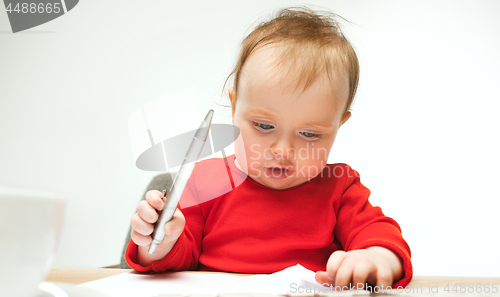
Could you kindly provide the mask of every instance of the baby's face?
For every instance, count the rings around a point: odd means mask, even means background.
[[[279,77],[271,63],[276,52],[274,48],[264,47],[251,54],[243,68],[237,99],[233,95],[233,89],[229,90],[234,112],[233,123],[240,129],[242,141],[235,142],[235,152],[238,166],[254,180],[263,185],[276,189],[284,189],[301,184],[320,174],[327,162],[328,157],[339,128],[349,118],[342,115],[348,98],[348,78],[342,77],[335,87],[323,76],[316,80],[302,93],[303,87],[299,87],[294,91],[296,85],[288,78],[279,83]]]

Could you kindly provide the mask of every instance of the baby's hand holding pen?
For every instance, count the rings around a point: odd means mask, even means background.
[[[165,257],[170,251],[177,241],[183,230],[185,225],[185,218],[180,210],[176,209],[172,219],[164,225],[165,236],[162,242],[158,246],[154,255],[148,254],[148,248],[152,241],[151,235],[154,229],[154,223],[158,220],[159,216],[158,211],[162,210],[165,204],[164,194],[156,190],[152,190],[147,192],[145,196],[146,200],[143,200],[138,204],[137,211],[131,218],[131,238],[138,246],[138,258],[139,264],[145,266],[149,265],[152,261],[159,260]]]

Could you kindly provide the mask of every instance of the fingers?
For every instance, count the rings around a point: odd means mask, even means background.
[[[164,199],[162,193],[162,192],[155,190],[151,190],[147,192],[145,196],[147,203],[152,207],[157,210],[162,210],[162,209],[164,205]]]
[[[341,264],[336,273],[335,282],[335,286],[343,289],[349,290],[349,284],[351,283],[351,279],[353,274],[354,268],[356,264],[357,259],[353,257],[343,257]]]
[[[336,278],[338,274],[338,271],[341,265],[348,255],[345,251],[335,251],[330,257],[327,263],[327,272],[322,271],[318,271],[315,276],[315,280],[319,283],[323,285],[327,285],[329,284],[336,285]],[[349,280],[350,282],[350,275]]]
[[[154,223],[158,220],[159,216],[157,210],[161,210],[164,205],[164,201],[162,193],[156,190],[151,190],[146,193],[146,200],[140,201],[137,207],[137,213],[132,216],[131,221],[132,232],[131,233],[131,238],[137,245],[142,246],[149,246],[152,240],[150,235],[151,235],[154,229]]]
[[[139,246],[148,246],[151,244],[152,240],[151,236],[148,235],[148,236],[137,233],[135,230],[132,230],[131,233],[131,239],[133,242]]]
[[[376,284],[379,288],[387,287],[388,286],[392,286],[393,281],[393,277],[391,272],[389,270],[385,269],[378,269],[377,273],[376,274],[377,279]]]
[[[323,285],[327,285],[333,284],[334,281],[329,279],[328,276],[328,274],[324,271],[317,271],[315,275],[315,279],[319,284]]]
[[[337,251],[332,254],[328,260],[326,272],[318,271],[315,276],[316,281],[321,284],[332,284],[337,290],[366,289],[366,283],[377,287],[382,290],[388,286],[392,286],[393,280],[393,275],[391,269],[382,261],[373,255],[370,251],[358,250],[349,252]]]
[[[372,277],[376,275],[377,268],[373,262],[366,259],[360,259],[356,264],[353,271],[352,278],[353,283],[352,286],[359,289],[366,289],[365,286],[366,283],[374,284],[375,277]]]
[[[164,199],[162,193],[156,190],[152,190],[147,192],[145,196],[146,200],[140,201],[137,208],[137,212],[140,218],[146,222],[151,224],[155,223],[158,219],[158,211],[162,210],[164,206]]]
[[[344,259],[336,274],[337,276],[335,280],[331,280],[328,276],[327,272],[319,271],[316,273],[315,278],[317,282],[323,285],[327,284],[331,284],[335,286],[337,290],[343,289],[349,289],[351,288],[360,290],[365,289],[365,284],[367,283],[375,284],[376,278],[376,266],[372,262],[362,259],[356,261],[354,257],[354,268],[352,265],[352,259]]]
[[[343,251],[335,251],[330,257],[327,263],[327,273],[328,277],[331,281],[332,283],[336,278],[337,272],[340,267],[342,263],[348,256],[347,252]]]
[[[139,202],[137,209],[137,213],[141,219],[148,223],[152,224],[156,222],[158,219],[158,214],[154,208],[153,208],[147,201],[143,200]]]
[[[133,230],[142,235],[149,235],[153,232],[154,228],[153,225],[145,221],[144,221],[137,213],[132,216],[131,221],[131,226]]]

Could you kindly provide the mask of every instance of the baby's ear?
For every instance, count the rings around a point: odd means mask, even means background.
[[[235,107],[236,101],[235,103],[234,89],[233,87],[229,87],[228,90],[229,94],[229,98],[231,102],[232,114],[233,118],[234,116],[235,111]]]
[[[229,98],[231,102],[232,103],[233,103],[234,95],[234,89],[233,87],[229,87],[228,90],[229,94]]]
[[[351,117],[351,112],[347,111],[344,115],[342,119],[340,127],[341,126]]]

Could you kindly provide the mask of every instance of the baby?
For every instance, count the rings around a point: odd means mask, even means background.
[[[316,272],[316,280],[321,284],[339,287],[361,287],[366,283],[377,286],[407,286],[412,276],[410,250],[402,235],[398,224],[368,202],[370,191],[361,184],[358,173],[345,164],[327,164],[327,159],[339,129],[351,116],[350,109],[357,89],[359,69],[356,53],[339,28],[334,14],[326,12],[319,13],[306,8],[290,8],[279,11],[272,20],[261,24],[243,40],[237,64],[228,78],[234,76],[233,86],[229,88],[233,122],[240,130],[240,136],[235,143],[235,154],[227,157],[204,160],[197,163],[172,220],[164,226],[166,236],[153,255],[148,254],[153,227],[164,204],[160,191],[148,191],[131,220],[132,234],[125,256],[129,265],[137,271],[196,270],[222,271],[244,273],[273,273],[298,263]],[[209,197],[225,186],[228,175],[233,188],[216,197]]]

